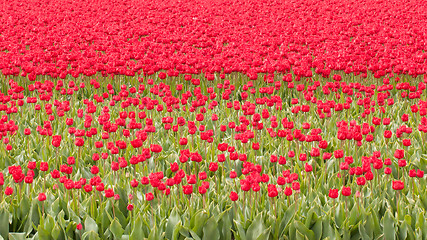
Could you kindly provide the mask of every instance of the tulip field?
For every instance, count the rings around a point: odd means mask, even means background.
[[[0,4],[0,239],[127,239],[214,240],[315,239],[427,239],[427,6],[423,1],[403,0],[382,1],[376,0],[307,0],[252,0],[184,1],[130,0],[60,1],[56,0],[26,1],[11,0]]]

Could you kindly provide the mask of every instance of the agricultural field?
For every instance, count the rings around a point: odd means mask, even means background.
[[[410,0],[375,1],[294,0],[290,1],[245,0],[191,1],[117,0],[73,1],[41,0],[20,1],[12,0],[0,4],[0,239],[197,239],[207,240],[322,239],[427,239],[427,142],[427,4]]]

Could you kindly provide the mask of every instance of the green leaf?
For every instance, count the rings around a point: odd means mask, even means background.
[[[204,210],[199,212],[194,216],[194,225],[191,229],[198,235],[196,236],[201,236],[203,232],[203,228],[205,224],[208,219],[208,213]]]
[[[9,240],[25,240],[26,238],[26,233],[21,233],[15,232],[17,233],[9,233]]]
[[[257,239],[258,240],[268,240],[269,238],[270,233],[271,229],[271,227],[267,228]]]
[[[75,231],[76,225],[75,223],[71,223],[67,225],[65,229],[66,236],[65,234],[66,237],[67,235],[68,239],[76,238],[75,237]]]
[[[285,212],[283,217],[281,221],[279,226],[278,233],[277,237],[279,237],[283,235],[286,228],[289,224],[291,220],[294,216],[295,212],[295,206],[294,208],[295,203],[293,203],[293,204],[289,206]],[[276,235],[275,236],[276,238]]]
[[[389,209],[386,212],[384,217],[383,218],[383,225],[384,235],[385,239],[390,240],[394,240],[395,238],[395,232],[394,221],[391,213]]]
[[[308,212],[306,216],[305,222],[305,226],[308,228],[312,227],[311,226],[311,225],[313,218],[315,218],[318,216],[313,216],[314,213],[315,215],[314,210],[312,207]]]
[[[246,232],[246,236],[248,240],[253,240],[258,239],[258,238],[266,229],[264,222],[262,218],[262,214],[261,213],[257,215],[248,228]]]
[[[134,221],[133,228],[133,229],[131,233],[129,239],[131,240],[135,240],[144,239],[145,237],[143,229],[143,225],[142,221],[141,216],[137,216],[139,217]]]
[[[168,219],[166,226],[165,235],[167,239],[172,239],[173,232],[174,232],[177,225],[177,224],[181,219],[177,211],[176,206],[172,211]]]
[[[124,232],[124,229],[123,229],[121,224],[118,222],[116,218],[111,222],[110,226],[110,230],[114,236],[115,239],[121,239],[122,236]]]
[[[37,229],[37,233],[38,233],[40,239],[52,239],[49,231],[46,230],[43,225],[39,225]]]
[[[87,216],[84,223],[85,229],[86,232],[91,231],[96,232],[94,233],[98,233],[98,226],[96,222],[89,216]]]
[[[231,233],[230,229],[232,228],[232,224],[229,215],[227,214],[226,216],[222,218],[220,224],[218,225],[221,225],[220,230],[221,239],[227,240],[231,240]]]
[[[300,231],[296,230],[296,238],[294,239],[299,240],[306,240],[307,238],[307,237],[303,235]]]
[[[335,227],[335,239],[340,240],[341,239],[341,235]]]
[[[408,230],[408,226],[410,229],[410,225],[409,227],[406,222],[402,222],[401,226],[399,228],[399,239],[407,239]]]
[[[194,230],[189,229],[189,233],[190,233],[192,238],[196,240],[200,240],[202,239],[198,236],[200,235],[196,235],[198,234],[193,231]]]
[[[350,226],[353,226],[357,224],[360,220],[360,215],[364,213],[358,210],[358,206],[355,204],[352,209],[350,213],[350,217],[348,219],[349,222],[348,222]]]
[[[378,214],[376,211],[371,211],[372,215],[368,218],[368,221],[371,226],[374,233],[374,236],[378,236],[382,234],[382,233],[379,221]]]
[[[153,229],[151,229],[151,231],[148,237],[148,240],[156,240],[161,239],[159,232],[159,231],[156,225],[155,224]]]
[[[322,220],[320,219],[318,219],[311,229],[314,232],[315,238],[316,239],[318,240],[321,239],[322,235]]]
[[[54,228],[52,230],[51,234],[54,240],[55,239],[59,239],[60,234],[61,236],[61,231],[62,231],[58,224],[55,224]]]
[[[333,229],[330,224],[330,221],[326,219],[326,217],[324,217],[324,219],[322,221],[322,233],[324,238],[328,238],[334,240],[335,238],[334,230]],[[328,215],[325,216],[329,217]]]
[[[181,224],[182,227],[179,229],[179,233],[183,236],[187,238],[190,238],[191,236],[189,230]]]
[[[94,230],[89,230],[91,231],[86,231],[82,236],[82,240],[96,240],[100,239],[98,233],[93,231]]]
[[[27,196],[23,195],[25,196],[22,196],[22,201],[21,199],[19,208],[21,213],[21,219],[25,218],[23,217],[28,217],[28,213],[29,213],[31,207],[31,203]],[[54,214],[53,216],[55,216]]]
[[[102,213],[98,215],[97,219],[96,219],[99,224],[98,227],[102,228],[97,232],[105,232],[110,224],[111,224],[112,218],[110,214],[108,213],[107,209],[103,209],[105,210],[101,212]]]
[[[9,231],[9,215],[10,215],[9,211],[4,208],[3,208],[1,209],[0,210],[0,237],[1,235],[4,239],[8,239]]]
[[[53,217],[51,215],[47,214],[46,218],[43,220],[45,220],[44,223],[44,229],[50,233],[51,233],[55,225],[55,223]]]
[[[53,216],[56,216],[62,209],[60,203],[60,198],[58,198],[51,204],[51,208]]]
[[[296,233],[297,231],[295,227],[295,224],[290,224],[289,229],[289,239],[296,239]]]
[[[173,231],[171,240],[177,240],[179,236],[181,228],[182,228],[182,224],[181,221],[179,221],[174,228],[174,231]]]
[[[296,221],[293,222],[296,229],[309,239],[314,239],[315,237],[314,232],[306,227],[302,222],[294,220]]]
[[[234,237],[237,237],[242,240],[246,240],[247,238],[246,239],[246,234],[244,229],[242,225],[239,221],[235,220],[234,219],[235,226],[236,224],[237,231],[235,235],[237,234],[238,235]]]
[[[374,238],[374,230],[373,232],[374,225],[372,219],[372,214],[370,213],[368,213],[364,218],[367,220],[363,222],[365,223],[362,223],[364,232],[366,234],[372,239]],[[363,237],[362,233],[361,234]],[[359,227],[360,229],[360,226]]]
[[[220,234],[217,226],[218,226],[215,216],[211,216],[213,217],[209,218],[203,228],[203,236],[202,240],[216,240],[220,239]]]
[[[363,223],[361,224],[359,224],[359,232],[362,239],[363,240],[368,240],[373,239],[373,238],[372,234],[371,236],[369,236],[367,231],[366,230],[364,226],[365,224]]]
[[[345,211],[342,204],[339,204],[337,208],[336,206],[335,213],[335,222],[338,228],[341,228],[345,220]]]

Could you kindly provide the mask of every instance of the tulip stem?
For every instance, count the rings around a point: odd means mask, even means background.
[[[112,208],[114,219],[116,218],[115,214],[114,203],[112,198],[110,198]]]
[[[345,207],[346,219],[347,217],[348,211],[347,198],[348,197],[344,197],[345,203]]]
[[[397,191],[396,194],[396,206],[397,214],[396,218],[398,221],[399,215],[399,210],[398,201],[399,195],[399,191]]]
[[[43,218],[45,214],[44,213],[44,202],[43,201],[41,202],[42,208],[42,216]]]
[[[79,147],[78,148],[78,156],[76,160],[76,168],[79,169],[79,162],[81,155],[81,149],[83,148]]]

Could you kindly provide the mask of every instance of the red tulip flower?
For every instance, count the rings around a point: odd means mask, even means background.
[[[232,191],[230,194],[230,197],[231,201],[237,201],[238,199],[238,194],[236,192]]]
[[[351,188],[350,187],[346,187],[344,185],[341,192],[343,196],[350,196],[351,194]]]
[[[211,162],[209,165],[209,170],[212,172],[216,172],[218,169],[218,164],[215,162]]]
[[[46,196],[45,193],[40,193],[38,196],[38,201],[42,202],[46,200]]]
[[[10,196],[8,195],[12,195],[14,191],[13,188],[9,187],[6,187],[5,191],[5,195]]]
[[[76,230],[82,230],[83,227],[81,223],[80,223],[76,225]]]
[[[179,145],[183,146],[187,145],[188,141],[187,138],[180,138],[179,143]]]
[[[113,189],[109,188],[110,189],[105,189],[105,196],[106,198],[110,198],[114,196],[114,192]]]
[[[183,188],[183,192],[185,195],[189,195],[193,193],[193,186],[191,185],[183,185],[182,188]]]
[[[162,147],[159,145],[155,144],[151,144],[150,149],[151,152],[160,153],[162,151]]]
[[[411,140],[409,139],[403,139],[402,142],[404,146],[411,146]]]
[[[396,180],[392,182],[392,188],[395,190],[402,190],[404,187],[404,182],[400,180]]]
[[[79,147],[83,146],[84,144],[84,139],[80,137],[76,137],[75,141],[75,145]]]
[[[146,196],[146,201],[151,201],[155,198],[154,197],[153,193],[146,193],[145,198]]]
[[[333,199],[337,198],[338,196],[338,189],[330,189],[329,192],[329,197]]]
[[[42,172],[48,171],[49,167],[47,162],[41,162],[40,165],[40,171],[44,171]]]

